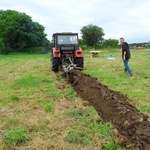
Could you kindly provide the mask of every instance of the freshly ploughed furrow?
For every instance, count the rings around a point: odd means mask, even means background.
[[[125,96],[118,92],[111,90],[104,85],[100,83],[94,78],[79,71],[75,70],[71,70],[67,75],[71,84],[80,97],[84,100],[87,100],[96,110],[99,115],[105,122],[109,121],[113,123],[114,126],[118,131],[124,138],[125,139],[121,142],[124,146],[128,145],[128,148],[144,150],[150,150],[150,122],[148,116],[145,115],[141,113],[133,106],[129,103],[129,99]]]

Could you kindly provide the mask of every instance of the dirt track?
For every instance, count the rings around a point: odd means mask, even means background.
[[[113,91],[109,89],[105,86],[97,81],[96,79],[84,74],[81,72],[74,70],[73,70],[68,73],[68,77],[70,82],[74,88],[75,90],[82,99],[86,100],[93,106],[104,121],[111,121],[114,125],[114,126],[123,137],[122,143],[121,144],[128,149],[145,150],[150,150],[150,122],[148,116],[145,115],[140,113],[137,109],[128,102],[128,98],[118,92]]]

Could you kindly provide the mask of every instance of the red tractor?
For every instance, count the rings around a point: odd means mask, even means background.
[[[51,67],[52,71],[56,72],[60,70],[58,69],[61,68],[65,71],[63,72],[68,72],[69,70],[76,69],[82,70],[84,65],[84,61],[82,49],[79,47],[78,38],[78,33],[54,33],[53,36],[54,47],[52,48]]]

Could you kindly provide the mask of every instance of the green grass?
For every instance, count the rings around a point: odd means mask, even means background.
[[[17,80],[17,81],[10,85],[12,87],[10,88],[17,89],[24,88],[27,87],[31,87],[29,88],[34,87],[40,86],[39,85],[39,83],[40,79],[30,76],[26,76],[28,77],[23,77]]]
[[[17,129],[15,130],[6,130],[5,133],[6,142],[11,145],[17,145],[22,143],[26,143],[24,142],[31,140],[30,136],[28,136],[28,134],[23,130],[25,129]]]
[[[117,143],[111,140],[107,143],[105,145],[104,143],[103,149],[106,150],[123,150]],[[125,150],[125,149],[124,148],[124,150]]]
[[[79,108],[81,109],[77,109],[71,110],[71,111],[66,113],[67,116],[73,117],[77,119],[86,120],[88,119],[88,113],[86,109],[83,109]]]
[[[97,147],[100,143],[100,141],[106,141],[111,139],[113,141],[111,137],[113,127],[111,123],[104,123],[101,121],[93,107],[86,107],[88,108],[80,109],[75,109],[68,112],[65,114],[69,117],[71,117],[75,118],[74,125],[77,127],[69,130],[66,137],[66,140],[71,143],[77,144],[81,144],[92,147]]]
[[[112,137],[113,133],[112,129],[114,128],[110,122],[106,123],[104,123],[101,121],[93,107],[86,107],[88,108],[80,109],[76,109],[72,110],[65,114],[67,115],[67,116],[75,118],[74,125],[75,123],[76,127],[77,128],[71,129],[68,131],[65,139],[70,143],[76,144],[79,145],[79,144],[87,146],[91,148],[96,148],[100,145],[102,145],[102,148],[106,150],[112,149],[113,150],[120,150],[122,149]],[[101,144],[104,142],[106,144]]]
[[[44,110],[47,112],[51,112],[54,108],[54,104],[52,103],[47,103],[43,105]]]
[[[49,64],[50,54],[41,55],[39,54],[20,54],[18,53],[5,56],[0,55],[0,118],[0,149],[28,149],[30,146],[30,149],[65,149],[69,150],[84,149],[104,149],[108,150],[115,149],[121,150],[122,148],[118,145],[120,139],[115,135],[113,127],[111,123],[104,123],[98,115],[93,107],[90,107],[88,103],[80,99],[77,94],[71,86],[62,76],[62,72],[55,73],[50,70]],[[91,58],[91,53],[84,51],[85,69],[83,72],[97,78],[98,81],[103,83],[113,90],[118,91],[129,97],[131,103],[141,112],[149,115],[150,111],[149,94],[150,96],[150,71],[149,66],[150,54],[150,50],[137,51],[135,50],[130,52],[132,53],[132,58],[129,63],[134,75],[131,77],[127,76],[123,71],[123,64],[121,58],[121,51],[105,52],[99,53],[99,58]],[[108,60],[108,58],[111,53],[117,60]]]
[[[11,117],[7,118],[2,118],[2,120],[0,121],[2,121],[5,128],[6,129],[14,128],[14,127],[18,126],[18,118],[14,117]]]
[[[67,135],[66,138],[67,141],[71,143],[78,144],[84,144],[88,146],[92,146],[92,145],[91,141],[93,137],[84,130],[70,130]]]
[[[15,101],[19,101],[19,97],[15,95],[11,95],[9,98],[9,101],[13,101],[11,102]]]

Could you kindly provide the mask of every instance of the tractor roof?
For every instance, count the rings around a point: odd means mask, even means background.
[[[78,33],[66,32],[62,32],[60,33],[54,33],[53,36],[58,35],[78,35]]]

